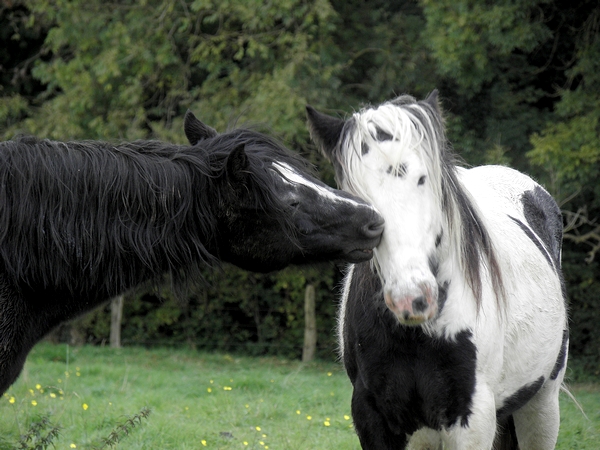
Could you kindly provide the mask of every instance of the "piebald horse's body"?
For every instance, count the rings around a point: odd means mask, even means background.
[[[309,126],[314,140],[334,164],[339,186],[371,202],[386,219],[386,227],[373,262],[351,265],[345,280],[339,318],[339,336],[344,364],[353,386],[352,411],[357,433],[364,449],[402,449],[416,431],[430,429],[428,445],[411,440],[412,448],[441,448],[463,450],[491,449],[495,441],[506,448],[530,449],[553,450],[559,427],[558,395],[566,366],[568,339],[565,292],[560,263],[562,231],[561,212],[551,196],[528,176],[503,166],[484,166],[467,170],[456,166],[446,138],[436,92],[420,103],[409,95],[354,114],[347,122],[308,109]]]

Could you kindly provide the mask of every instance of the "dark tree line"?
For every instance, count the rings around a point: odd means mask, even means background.
[[[600,289],[597,251],[600,247],[600,183],[600,6],[593,0],[503,0],[494,2],[457,0],[384,1],[344,0],[292,0],[223,2],[208,0],[159,0],[108,2],[97,0],[1,0],[0,5],[0,134],[4,140],[22,132],[58,139],[130,139],[150,137],[184,143],[182,119],[187,108],[220,131],[234,122],[262,122],[294,149],[313,160],[325,180],[333,184],[331,167],[313,152],[305,125],[304,106],[310,104],[330,113],[344,115],[367,103],[375,103],[405,92],[421,98],[436,87],[440,90],[451,142],[468,164],[501,163],[528,172],[543,183],[562,205],[566,222],[564,265],[569,291],[571,319],[571,354],[593,372],[600,372]],[[302,300],[305,283],[316,283],[321,353],[332,355],[336,284],[340,272],[328,266],[257,276],[229,267],[206,276],[213,282],[190,292],[187,305],[177,305],[168,287],[141,289],[126,303],[123,339],[135,342],[170,340],[215,348],[250,348],[256,353],[275,351],[298,356],[302,345]],[[89,340],[105,339],[108,325],[100,312],[81,323]]]

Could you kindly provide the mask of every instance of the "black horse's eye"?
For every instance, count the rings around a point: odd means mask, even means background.
[[[299,207],[300,203],[299,201],[294,201],[290,203],[290,207],[295,208]]]
[[[419,178],[418,183],[419,186],[424,184],[426,179],[426,175],[425,177],[424,175]]]

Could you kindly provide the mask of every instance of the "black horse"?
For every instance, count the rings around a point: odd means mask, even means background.
[[[0,395],[15,381],[32,346],[58,324],[86,312],[110,298],[144,281],[157,279],[168,272],[176,281],[197,276],[199,267],[226,261],[248,270],[266,272],[279,269],[291,263],[311,263],[329,260],[368,261],[382,234],[383,220],[371,206],[351,195],[330,188],[308,174],[306,162],[291,154],[276,140],[250,129],[237,129],[220,135],[188,112],[185,121],[185,132],[192,146],[180,146],[154,141],[113,144],[105,142],[57,142],[26,137],[0,143]]]

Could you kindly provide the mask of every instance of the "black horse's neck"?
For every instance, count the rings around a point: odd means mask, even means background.
[[[210,199],[215,174],[206,153],[154,141],[145,141],[116,145],[94,142],[65,143],[35,140],[28,138],[0,144],[0,195],[2,207],[0,211],[0,262],[9,278],[33,286],[46,286],[84,295],[97,291],[113,294],[166,272],[177,273],[201,263],[213,263],[215,259],[212,252],[216,225]]]

